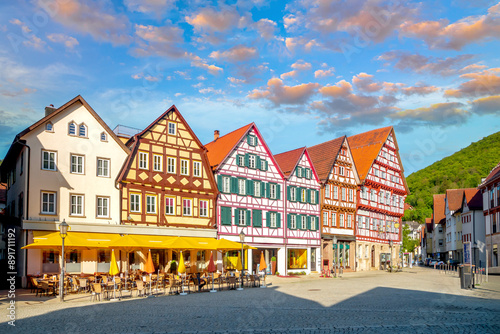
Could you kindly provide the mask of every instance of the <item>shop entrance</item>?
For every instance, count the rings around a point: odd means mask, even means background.
[[[252,271],[257,273],[259,269],[258,268],[260,264],[261,254],[262,253],[264,254],[264,258],[267,266],[266,273],[269,274],[273,273],[274,274],[272,271],[272,265],[271,260],[272,262],[273,257],[276,258],[276,265],[274,265],[274,271],[276,271],[276,268],[278,260],[278,250],[273,248],[257,248],[259,249],[252,250]]]

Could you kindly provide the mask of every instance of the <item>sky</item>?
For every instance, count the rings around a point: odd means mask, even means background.
[[[44,116],[44,107],[51,104],[58,107],[80,94],[112,129],[119,124],[143,129],[174,103],[204,145],[213,140],[213,130],[220,130],[221,135],[254,121],[274,154],[390,125],[394,126],[406,176],[500,129],[500,3],[486,0],[466,1],[336,1],[314,0],[289,1],[263,0],[246,1],[104,0],[7,0],[0,3],[0,157],[4,157],[15,135]]]

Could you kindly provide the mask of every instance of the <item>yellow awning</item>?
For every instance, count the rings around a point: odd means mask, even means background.
[[[226,251],[231,250],[241,250],[241,243],[240,243],[222,238],[218,240],[217,241],[216,246],[218,250],[222,250]],[[257,248],[244,244],[244,249],[257,249]]]
[[[84,249],[103,248],[107,248],[109,243],[120,238],[119,234],[89,233],[81,232],[68,232],[67,236],[65,239],[65,248],[70,249]],[[62,248],[62,239],[59,232],[40,231],[33,231],[34,242],[21,248],[26,249],[39,249]]]

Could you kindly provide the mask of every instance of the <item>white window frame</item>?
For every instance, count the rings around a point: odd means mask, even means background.
[[[290,200],[295,202],[297,197],[296,195],[297,191],[297,188],[295,187],[290,187]]]
[[[341,199],[342,201],[346,201],[346,188],[342,187],[341,188]]]
[[[352,215],[347,215],[347,228],[351,228],[352,226]]]
[[[86,125],[82,123],[83,124],[78,125],[78,136],[80,137],[87,138],[88,136],[88,129]],[[84,132],[83,136],[81,133],[83,128]]]
[[[307,189],[301,189],[300,200],[301,202],[305,203],[307,200]]]
[[[70,216],[84,216],[84,195],[82,194],[71,194],[70,197]],[[82,199],[80,203],[78,203],[78,199]],[[73,201],[75,198],[75,202]]]
[[[196,177],[201,177],[202,175],[202,171],[201,173],[202,167],[202,163],[199,161],[193,161],[193,176]]]
[[[192,208],[193,200],[188,198],[184,198],[182,199],[183,203],[183,216],[192,216]],[[190,206],[186,206],[186,203],[190,204],[188,205]]]
[[[255,155],[249,154],[248,157],[248,167],[252,169],[256,169],[256,160],[257,160]]]
[[[200,217],[208,217],[209,203],[209,201],[207,200],[200,200],[199,202],[200,206],[199,210],[200,214]]]
[[[290,217],[290,229],[297,229],[297,215],[293,214],[291,214]]]
[[[176,209],[175,202],[176,201],[175,197],[171,197],[167,196],[165,198],[165,215],[175,215],[175,207]]]
[[[277,184],[273,184],[271,183],[269,184],[270,194],[270,199],[277,199]]]
[[[85,174],[85,156],[81,155],[74,154],[70,154],[70,173],[73,174],[81,174],[81,175]],[[75,157],[76,161],[74,163],[74,159]],[[75,172],[74,170],[75,167]]]
[[[176,135],[176,123],[172,122],[168,122],[168,134],[171,135]]]
[[[185,159],[180,159],[180,163],[181,167],[180,170],[180,174],[183,175],[188,176],[189,174],[189,160]]]
[[[270,222],[269,226],[272,228],[276,228],[277,226],[277,213],[275,212],[270,212],[269,218],[270,216]]]
[[[246,216],[247,210],[241,209],[239,209],[238,212],[238,225],[241,226],[246,226]]]
[[[136,213],[140,213],[141,211],[141,194],[134,193],[130,193],[130,212]]]
[[[329,221],[328,217],[329,215],[329,211],[324,211],[323,214],[323,226],[329,226]]]
[[[307,229],[307,216],[302,215],[301,218],[301,229],[303,230]]]
[[[163,162],[162,163],[163,157],[162,155],[154,154],[153,154],[153,171],[162,172]]]
[[[226,193],[230,193],[231,191],[231,178],[227,176],[223,176],[222,179],[222,192]]]
[[[57,152],[54,151],[42,150],[42,157],[41,161],[42,163],[41,168],[42,170],[53,171],[57,171],[57,162],[56,164],[57,158]],[[45,155],[46,154],[48,154],[48,158],[47,162],[48,166],[47,168],[44,168],[45,160],[46,162]],[[50,168],[51,160],[52,158],[53,168]]]
[[[317,204],[316,191],[314,190],[311,191],[310,200],[311,204]]]
[[[167,157],[167,173],[172,174],[176,174],[176,158],[174,157]]]
[[[40,210],[42,214],[55,215],[57,211],[56,203],[57,203],[57,192],[43,191],[41,193],[41,210]],[[44,195],[47,195],[47,201],[44,201]],[[50,205],[54,206],[53,207],[53,211],[50,211]],[[44,210],[44,205],[46,205],[48,210]]]
[[[255,181],[254,179],[253,183],[254,191],[253,190],[254,197],[261,197],[261,182],[259,181]]]
[[[242,196],[245,196],[246,194],[246,179],[242,179],[238,178],[238,194]]]
[[[338,195],[338,186],[333,186],[333,199],[334,199],[338,200],[339,196]]]
[[[238,155],[237,158],[237,165],[240,166],[244,167],[244,156],[240,155]]]
[[[344,215],[345,214],[341,213],[339,215],[339,227],[344,227]]]
[[[102,158],[97,158],[97,176],[100,177],[109,177],[110,161],[110,159]]]
[[[157,214],[157,195],[148,195],[147,193],[146,198],[146,214]]]
[[[97,196],[96,201],[96,217],[101,218],[109,218],[109,202],[110,198],[109,197],[101,196]]]
[[[337,212],[333,212],[332,210],[331,215],[331,225],[332,227],[336,227],[337,225]]]
[[[107,142],[107,134],[104,132],[102,132],[100,136],[100,140],[103,142]]]
[[[143,169],[147,170],[148,168],[148,160],[149,156],[148,152],[139,152],[138,159],[139,169]]]
[[[74,122],[70,122],[68,125],[68,135],[73,136],[77,136],[78,125]],[[72,130],[71,126],[73,126],[73,128]],[[72,132],[71,134],[72,131],[73,129],[73,134]]]
[[[326,184],[325,187],[325,198],[330,198],[331,194],[331,188],[330,184]]]
[[[343,166],[339,166],[339,175],[344,176],[344,167]]]
[[[310,216],[310,230],[316,230],[316,216]]]
[[[349,188],[349,202],[353,202],[353,189],[351,188]]]

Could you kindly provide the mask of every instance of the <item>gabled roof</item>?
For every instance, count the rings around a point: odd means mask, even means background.
[[[500,163],[496,166],[495,166],[486,178],[481,184],[478,188],[480,189],[484,188],[491,183],[496,181],[500,179]]]
[[[346,139],[346,135],[338,138],[307,148],[317,174],[321,182],[325,182],[327,180],[331,170],[334,165],[336,159],[344,141]]]
[[[275,158],[282,171],[286,177],[289,177],[294,170],[303,154],[306,148],[304,147],[274,155]]]
[[[469,188],[464,190],[464,197],[467,202],[467,207],[468,205],[469,210],[482,210],[483,208],[483,201],[482,194],[480,190],[476,188]]]
[[[433,230],[433,218],[426,218],[425,221],[427,232],[432,232]]]
[[[440,224],[444,224],[446,221],[445,206],[445,202],[446,194],[436,194],[434,195],[433,196],[433,211],[434,223],[435,225]]]
[[[451,211],[456,211],[460,209],[462,205],[463,195],[464,189],[447,189],[446,192],[446,198],[448,205],[448,209]]]
[[[233,149],[240,141],[245,134],[256,124],[250,123],[225,135],[218,138],[218,139],[207,144],[205,146],[207,150],[207,154],[209,162],[213,169],[216,169],[225,159]]]

